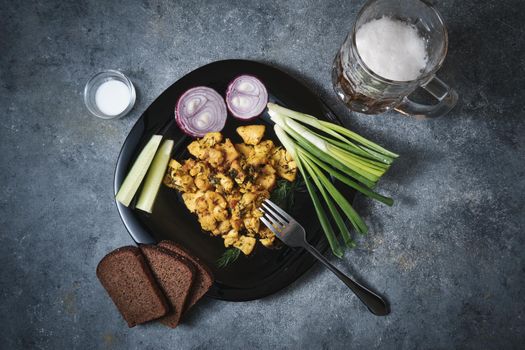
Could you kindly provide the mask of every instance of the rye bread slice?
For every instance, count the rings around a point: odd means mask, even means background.
[[[137,247],[127,246],[115,250],[104,257],[98,264],[96,274],[101,283],[106,290],[130,328],[136,325],[159,318],[167,314],[169,307],[165,298],[155,280],[144,258]]]
[[[151,269],[161,288],[166,296],[171,307],[171,312],[164,317],[160,319],[162,323],[174,329],[180,322],[196,273],[193,264],[187,259],[161,247],[150,245],[141,245],[141,249]]]
[[[179,245],[171,241],[164,240],[159,243],[158,246],[165,248],[169,250],[190,260],[194,265],[197,269],[197,273],[195,279],[187,306],[185,310],[189,309],[191,307],[205,295],[212,285],[214,280],[213,275],[210,270],[201,260],[190,253],[185,249]]]

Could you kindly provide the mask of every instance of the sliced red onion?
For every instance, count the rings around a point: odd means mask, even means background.
[[[259,116],[264,110],[268,101],[268,94],[266,89],[262,82],[254,76],[246,75],[242,75],[233,80],[228,87],[226,94],[226,103],[232,115],[240,119],[250,119]]]
[[[214,90],[208,87],[200,86],[188,90],[180,97],[177,103],[175,117],[177,124],[182,131],[191,136],[198,137],[202,137],[209,132],[217,132],[223,130],[227,116],[227,110],[223,98]]]

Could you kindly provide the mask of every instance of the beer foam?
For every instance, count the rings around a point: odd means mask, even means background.
[[[426,50],[425,39],[420,35],[415,27],[405,22],[384,16],[366,23],[357,30],[356,37],[356,45],[360,56],[364,62],[372,71],[380,76],[391,80],[402,81],[408,81],[417,79],[421,74],[427,63],[428,59]]]

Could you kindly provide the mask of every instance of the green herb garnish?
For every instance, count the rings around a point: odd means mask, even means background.
[[[221,256],[216,260],[217,265],[219,268],[223,268],[232,263],[236,261],[240,255],[241,251],[239,249],[235,248],[232,247],[225,250]]]
[[[290,210],[294,207],[295,201],[295,194],[298,192],[305,192],[305,185],[304,181],[299,174],[297,178],[293,183],[283,179],[278,180],[276,188],[272,191],[270,199],[284,210]]]

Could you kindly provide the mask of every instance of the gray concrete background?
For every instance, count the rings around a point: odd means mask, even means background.
[[[295,348],[318,349],[380,348],[385,349],[492,349],[517,348],[525,342],[524,190],[525,162],[524,82],[525,70],[525,7],[521,1],[434,1],[449,26],[449,55],[439,75],[457,89],[462,99],[450,114],[438,120],[418,121],[393,114],[370,117],[349,113],[333,96],[329,77],[332,60],[364,1],[159,1],[23,1],[0,1],[0,292],[0,347],[7,349],[239,349]],[[120,147],[137,118],[158,94],[186,73],[208,62],[229,58],[252,59],[276,65],[293,73],[329,102],[351,128],[382,143],[403,155],[378,188],[398,201],[392,209],[361,198],[356,205],[372,229],[370,235],[360,238],[358,247],[336,263],[387,296],[392,306],[392,315],[380,319],[369,314],[339,280],[318,265],[286,290],[262,300],[238,304],[205,299],[180,328],[173,330],[154,324],[128,329],[95,277],[95,268],[99,260],[112,249],[132,242],[118,216],[112,197],[113,170]],[[138,102],[131,114],[120,121],[102,121],[90,116],[82,102],[83,85],[91,75],[105,68],[119,69],[128,74],[138,88]]]

